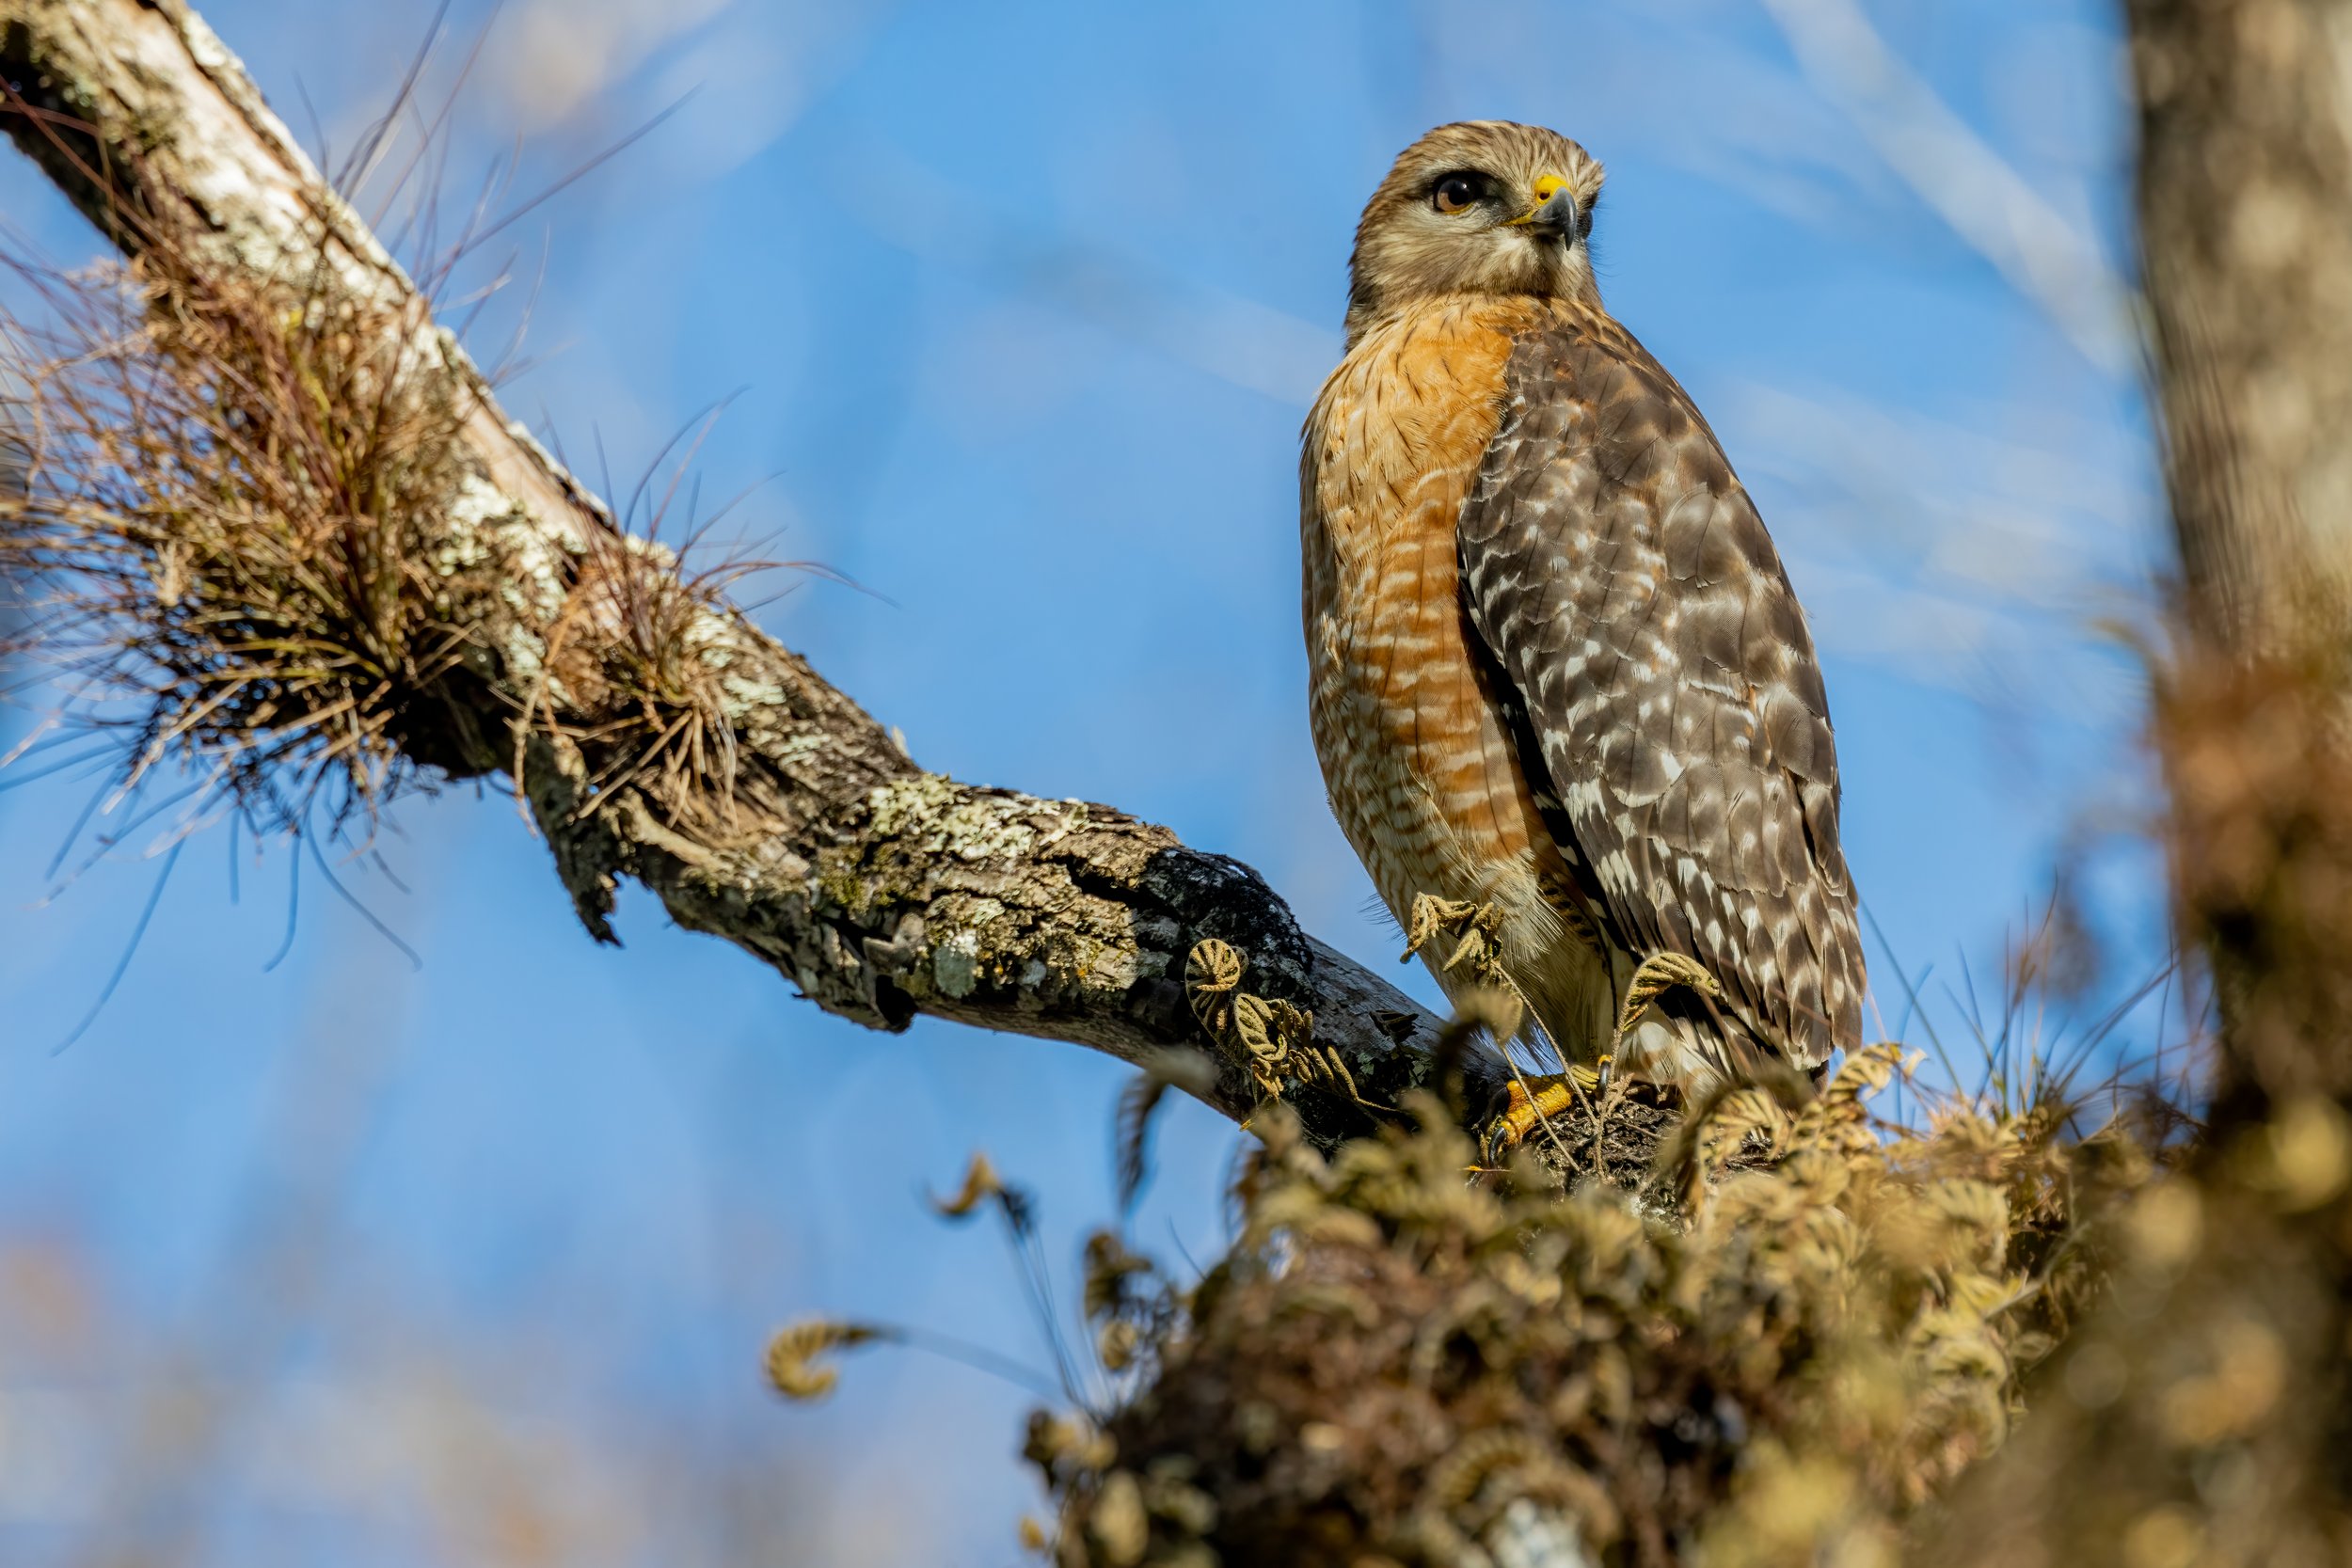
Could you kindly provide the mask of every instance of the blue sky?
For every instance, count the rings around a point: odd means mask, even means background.
[[[1445,119],[1530,119],[1576,135],[1610,167],[1597,241],[1604,294],[1705,407],[1776,532],[1822,647],[1847,783],[1847,842],[1870,911],[1911,972],[1986,974],[2064,860],[2082,859],[2118,989],[2157,961],[2161,886],[2126,841],[2145,797],[2131,745],[2139,681],[2097,623],[2137,613],[2159,540],[2146,419],[2134,380],[2081,324],[2025,289],[1979,177],[2007,170],[2052,234],[2110,274],[2126,271],[2121,53],[2104,5],[1988,0],[1875,8],[1881,38],[1950,112],[1921,120],[1858,74],[1845,0],[1645,0],[1559,5],[839,6],[720,0],[508,0],[459,99],[444,187],[461,206],[495,157],[521,147],[510,205],[677,103],[662,126],[508,229],[517,282],[485,312],[474,347],[494,358],[527,298],[530,356],[507,399],[596,482],[626,490],[677,430],[729,399],[694,467],[766,553],[824,563],[860,586],[787,579],[760,617],[943,769],[977,781],[1115,802],[1259,866],[1316,932],[1374,963],[1397,947],[1326,809],[1306,731],[1296,615],[1295,434],[1337,339],[1353,217],[1396,150]],[[186,843],[119,990],[69,1050],[157,884],[154,823],[69,879],[47,869],[94,786],[61,776],[0,791],[0,1556],[38,1562],[100,1539],[200,1561],[1007,1561],[1033,1492],[1014,1454],[1030,1393],[934,1357],[870,1353],[823,1408],[780,1407],[757,1377],[767,1330],[817,1310],[914,1323],[1048,1366],[1001,1238],[925,1212],[977,1148],[1041,1196],[1048,1257],[1067,1287],[1083,1231],[1109,1217],[1109,1117],[1124,1069],[1074,1049],[930,1024],[884,1037],[817,1015],[771,973],[625,896],[618,954],[589,942],[510,800],[471,786],[405,802],[345,885],[421,958],[413,966],[306,867],[284,962],[292,855],[231,843],[217,827]],[[300,135],[339,154],[382,112],[432,13],[408,0],[236,0],[203,8]],[[1214,1254],[1234,1132],[1194,1106],[1166,1117],[1137,1240],[1170,1256]],[[15,159],[0,160],[0,201],[21,244],[66,263],[94,255],[93,236]],[[453,61],[489,12],[457,5]],[[1903,1002],[1873,949],[1888,1028]]]

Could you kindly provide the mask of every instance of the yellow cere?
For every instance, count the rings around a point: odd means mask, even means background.
[[[1545,203],[1568,182],[1563,177],[1555,174],[1548,174],[1539,178],[1533,186],[1534,201],[1528,212],[1509,221],[1512,226],[1523,226],[1533,221]]]

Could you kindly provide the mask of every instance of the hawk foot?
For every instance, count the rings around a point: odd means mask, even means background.
[[[1555,1115],[1565,1114],[1602,1087],[1601,1075],[1588,1068],[1573,1067],[1567,1073],[1514,1079],[1507,1086],[1504,1109],[1489,1125],[1482,1139],[1482,1151],[1487,1164],[1499,1164],[1539,1126]]]
[[[1439,967],[1448,973],[1468,962],[1470,973],[1493,985],[1507,984],[1501,966],[1502,911],[1493,904],[1447,899],[1422,893],[1414,897],[1407,925],[1407,943],[1401,961],[1408,961],[1441,936],[1459,936],[1452,953]]]

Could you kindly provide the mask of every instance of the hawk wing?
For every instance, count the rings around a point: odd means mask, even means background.
[[[1467,614],[1525,710],[1534,773],[1548,776],[1616,938],[1637,959],[1669,948],[1698,959],[1724,986],[1731,1010],[1759,1041],[1808,1069],[1859,1040],[1864,975],[1852,883],[1838,839],[1839,782],[1823,685],[1804,615],[1759,515],[1691,399],[1630,336],[1607,320],[1563,317],[1517,337],[1505,372],[1502,420],[1457,525]]]

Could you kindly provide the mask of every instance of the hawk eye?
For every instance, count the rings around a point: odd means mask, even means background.
[[[1454,172],[1441,177],[1431,186],[1431,198],[1435,209],[1443,214],[1459,214],[1472,207],[1487,194],[1488,183],[1483,176],[1470,172]]]

